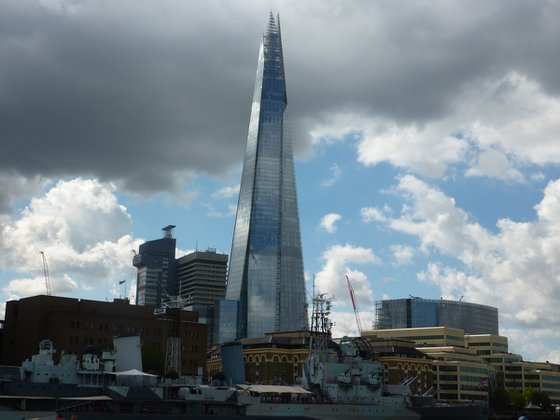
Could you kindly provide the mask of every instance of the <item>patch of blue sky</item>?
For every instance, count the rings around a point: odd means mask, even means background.
[[[469,213],[471,222],[480,224],[492,233],[498,233],[497,225],[498,220],[505,218],[518,222],[532,221],[536,219],[535,205],[542,201],[544,189],[549,181],[559,178],[560,174],[557,168],[545,168],[535,166],[526,171],[526,182],[518,183],[504,181],[486,177],[464,177],[439,181],[436,185],[447,195],[454,198],[457,207]],[[531,178],[534,173],[538,175]]]
[[[209,215],[208,203],[211,193],[211,182],[200,176],[198,182],[201,187],[199,197],[189,204],[183,204],[174,200],[166,193],[161,193],[147,200],[140,200],[125,194],[119,195],[120,202],[133,210],[132,233],[135,238],[141,238],[145,240],[152,240],[161,238],[163,233],[160,229],[168,225],[176,225],[173,234],[177,241],[177,247],[184,251],[197,249],[202,250],[213,248],[220,252],[229,253],[233,224],[231,216],[216,216]]]

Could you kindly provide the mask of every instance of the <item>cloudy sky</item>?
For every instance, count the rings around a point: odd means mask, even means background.
[[[409,297],[458,299],[499,308],[501,334],[510,337],[510,350],[530,360],[560,361],[560,30],[560,2],[550,1],[281,1],[7,0],[0,2],[0,300],[46,293],[40,250],[47,256],[54,295],[105,300],[135,294],[132,252],[143,241],[161,237],[161,227],[174,223],[179,253],[212,247],[229,254],[260,40],[271,10],[281,16],[291,118],[297,160],[296,167],[307,287],[335,295],[335,334],[357,332],[344,275],[349,275],[356,291],[363,325],[371,326],[374,300]]]

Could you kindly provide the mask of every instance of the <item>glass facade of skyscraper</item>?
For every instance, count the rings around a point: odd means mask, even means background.
[[[139,253],[133,257],[133,265],[138,269],[137,274],[137,282],[136,305],[151,305],[159,307],[163,302],[168,300],[169,295],[176,295],[175,282],[175,256],[176,240],[173,238],[162,238],[162,239],[146,242],[139,247]]]
[[[229,267],[226,299],[238,302],[237,332],[230,339],[261,336],[268,332],[293,330],[307,328],[305,288],[291,135],[288,120],[286,87],[280,28],[279,22],[272,15],[260,49],[251,114]]]
[[[377,301],[375,305],[375,329],[392,329],[442,326],[461,329],[467,334],[490,334],[499,335],[498,311],[495,307],[459,301],[422,299],[418,298],[410,298],[406,299],[398,299]]]

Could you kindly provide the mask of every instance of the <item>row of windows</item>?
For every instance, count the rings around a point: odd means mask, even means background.
[[[428,367],[425,365],[416,365],[412,364],[409,366],[410,365],[406,363],[403,365],[402,363],[398,363],[397,366],[398,369],[408,371],[409,369],[415,371],[427,370]]]
[[[483,391],[483,389],[481,385],[475,385],[461,384],[461,390],[470,391]]]
[[[103,331],[105,332],[109,330],[113,332],[127,333],[131,333],[133,334],[138,333],[147,335],[151,335],[162,336],[163,330],[160,328],[150,330],[149,328],[139,327],[132,325],[124,326],[122,325],[112,324],[109,329],[109,324],[105,323],[105,324],[100,323],[98,327],[98,331]],[[71,321],[71,329],[80,329],[80,320],[76,321]],[[94,330],[94,323],[86,321],[84,324],[85,326],[85,330]],[[194,339],[199,338],[199,331],[190,331],[189,336]],[[185,337],[187,336],[187,332],[183,331],[181,336]],[[52,324],[51,327],[55,327]]]
[[[519,382],[514,381],[510,382],[511,381],[506,381],[505,383],[506,387],[510,387],[515,389],[516,388],[522,388],[522,384],[519,380]]]
[[[430,340],[443,340],[444,336],[442,335],[428,335],[424,336],[404,336],[399,338],[402,338],[407,339],[415,341]]]
[[[69,342],[75,344],[93,344],[94,342],[94,338],[92,337],[69,336]],[[107,345],[109,341],[107,337],[101,337],[97,339],[99,345]]]
[[[556,382],[560,382],[560,375],[542,375],[542,380],[552,381]]]
[[[487,373],[488,371],[488,369],[484,368],[473,367],[467,366],[462,366],[461,369],[462,372],[481,373]]]
[[[263,355],[257,356],[250,355],[248,356],[244,356],[243,358],[245,362],[250,362],[248,363],[257,362],[263,362],[267,361],[265,356]],[[286,356],[282,356],[281,359],[278,355],[274,355],[272,359],[272,362],[277,362],[288,363],[288,357]],[[299,363],[299,359],[298,356],[293,356],[291,362],[292,363]]]
[[[464,337],[460,336],[462,337],[457,336],[447,335],[447,337],[445,337],[449,340],[456,341],[464,341]]]
[[[475,342],[473,343],[469,342],[468,345],[470,347],[491,347],[503,349],[508,347],[508,345],[504,343],[488,342]]]
[[[466,382],[475,382],[480,383],[487,380],[487,376],[471,376],[461,375],[460,378],[461,381]]]

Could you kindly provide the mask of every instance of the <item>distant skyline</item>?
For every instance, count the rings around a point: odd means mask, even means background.
[[[560,263],[560,27],[560,3],[552,1],[326,1],[133,1],[8,0],[0,3],[0,59],[4,66],[0,76],[0,301],[46,292],[40,250],[48,260],[53,294],[108,301],[124,293],[135,296],[133,253],[143,241],[161,238],[161,228],[173,223],[179,254],[211,247],[229,255],[255,74],[256,53],[269,12],[280,13],[294,145],[306,287],[335,295],[334,334],[356,334],[356,324],[344,275],[351,277],[365,325],[371,326],[374,300],[414,296],[463,300],[498,307],[501,333],[509,338],[510,350],[528,359],[560,363]]]

